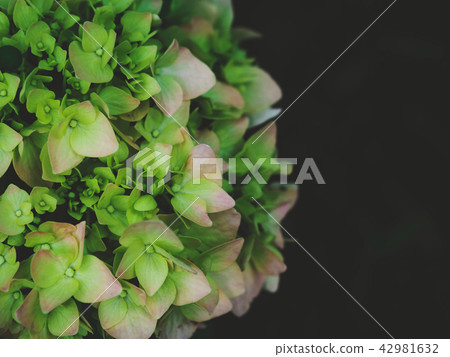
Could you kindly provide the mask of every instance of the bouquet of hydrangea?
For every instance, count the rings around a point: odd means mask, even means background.
[[[239,316],[247,311],[252,301],[264,287],[270,291],[276,291],[279,274],[286,269],[280,250],[284,244],[279,226],[266,213],[280,221],[296,201],[296,189],[289,186],[267,185],[249,178],[249,168],[241,162],[275,157],[276,126],[257,128],[277,113],[272,107],[281,97],[280,89],[269,75],[258,67],[239,46],[242,41],[256,36],[252,31],[232,28],[233,12],[230,0],[0,0],[0,335],[24,338],[81,338],[86,336],[124,338],[175,338],[192,336],[199,324],[232,311]],[[265,163],[258,169],[265,182],[280,170]]]

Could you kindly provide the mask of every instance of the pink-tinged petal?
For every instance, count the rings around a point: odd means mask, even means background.
[[[216,158],[216,155],[213,149],[209,145],[201,144],[196,146],[190,151],[189,156],[186,162],[184,180],[183,182],[185,183],[194,179],[205,178],[216,183],[220,188],[222,185],[222,172],[223,168],[221,166],[220,160]],[[194,165],[197,165],[199,171],[194,173]],[[214,175],[217,171],[221,175]],[[203,162],[198,159],[207,159]],[[194,175],[198,175],[198,177],[194,177]],[[197,163],[194,161],[198,160]]]
[[[234,298],[244,294],[246,289],[245,285],[244,276],[237,263],[234,263],[226,269],[218,272],[212,272],[208,274],[214,281],[221,290],[230,298]]]
[[[183,47],[179,49],[178,57],[172,65],[161,68],[161,74],[165,76],[170,76],[178,82],[183,91],[183,100],[190,100],[198,97],[207,92],[214,87],[216,80],[215,75],[208,66],[193,56],[189,49]]]
[[[183,31],[191,37],[204,36],[208,36],[213,35],[214,31],[214,28],[211,22],[201,17],[196,17],[192,18],[191,22],[186,24],[181,27]]]
[[[22,136],[14,130],[12,129],[7,125],[3,123],[0,123],[0,150],[2,150],[5,152],[9,152],[14,150],[19,144],[22,140]]]
[[[207,213],[207,206],[205,201],[197,195],[184,193],[178,193],[171,201],[172,205],[177,212],[188,219],[197,224],[204,227],[212,227],[212,222]]]
[[[222,289],[219,289],[219,300],[217,305],[215,309],[212,314],[211,318],[215,318],[226,314],[231,311],[233,307],[230,298],[226,295]]]
[[[245,101],[245,112],[249,114],[254,114],[270,107],[282,98],[282,91],[278,85],[268,73],[257,67],[248,68],[247,74],[254,77],[252,81],[241,89],[241,93]]]
[[[177,289],[177,294],[173,304],[177,306],[181,306],[197,302],[206,296],[212,291],[208,281],[203,273],[199,268],[192,264],[191,266],[198,274],[194,274],[183,269],[175,265],[175,271],[169,274]]]
[[[81,266],[83,258],[84,250],[85,234],[86,222],[83,221],[76,226],[76,231],[72,233],[71,232],[71,237],[75,238],[77,242],[78,250],[77,258],[73,263],[74,268],[77,269]]]
[[[7,263],[0,266],[0,291],[4,291],[5,292],[9,290],[11,282],[14,276],[18,270],[19,268],[20,263],[16,261],[13,265]]]
[[[50,132],[48,142],[48,151],[52,168],[54,174],[60,174],[70,170],[76,167],[83,161],[83,157],[75,152],[70,145],[70,139],[71,129],[67,128],[68,123],[65,120],[58,125],[55,125]]]
[[[262,289],[266,280],[266,276],[258,273],[251,268],[249,268],[244,271],[244,277],[246,289],[245,293],[235,298],[232,298],[233,310],[232,310],[235,315],[239,317],[243,316],[249,309],[252,302],[256,296],[258,296]]]
[[[93,303],[109,299],[119,295],[122,291],[122,287],[118,280],[114,278],[114,277],[110,271],[104,263],[96,257],[92,255],[87,255],[83,257],[83,262],[79,270],[76,272],[75,277],[80,285],[78,291],[73,295],[77,300],[84,303]]]
[[[277,291],[279,287],[280,277],[281,276],[268,276],[266,280],[264,288],[268,291],[272,293],[278,292]]]
[[[119,279],[132,279],[136,277],[135,269],[135,265],[137,261],[145,252],[145,245],[140,241],[134,241],[128,248],[124,254],[117,270],[116,275]]]
[[[46,317],[41,310],[39,302],[39,295],[37,289],[33,289],[28,295],[24,301],[15,314],[19,322],[26,328],[33,331],[40,331],[44,328],[46,321]]]
[[[103,329],[107,330],[111,328],[119,323],[124,319],[127,313],[127,305],[124,299],[120,297],[117,297],[104,301],[99,304],[98,315],[99,313],[99,319],[101,323]]]
[[[184,339],[191,338],[195,332],[199,325],[185,318],[180,310],[181,309],[174,309],[163,319],[159,323],[158,327],[159,335],[158,337],[166,339]]]
[[[63,277],[66,270],[69,266],[65,266],[64,261],[59,257],[58,257],[48,250],[40,249],[33,257],[31,264],[31,275],[34,281],[39,288],[47,288],[53,285]]]
[[[156,321],[149,313],[145,307],[139,307],[131,303],[127,303],[127,313],[124,319],[116,325],[106,331],[113,337],[119,339],[147,339],[151,337],[156,327]]]
[[[246,152],[251,161],[253,160],[257,161],[258,158],[265,157],[272,157],[272,156],[276,149],[277,129],[276,125],[273,125],[273,123],[268,124],[248,139],[247,143],[250,143],[250,145],[247,144],[247,150]]]
[[[141,241],[145,246],[156,244],[162,248],[175,253],[183,250],[183,246],[180,240],[170,228],[164,223],[160,221],[142,221],[129,226],[124,232],[120,240],[121,245],[125,246],[129,246],[136,241]]]
[[[202,129],[204,130],[197,131],[196,136],[198,141],[202,144],[204,144],[210,146],[212,150],[213,149],[214,153],[219,153],[220,151],[220,140],[216,133],[214,131],[207,129]],[[223,166],[227,165],[225,164],[227,163],[223,162]],[[224,173],[225,171],[225,167],[223,171]],[[218,183],[220,186],[221,184]]]
[[[50,187],[51,183],[47,182],[42,179],[42,165],[40,159],[40,153],[41,149],[34,144],[32,139],[28,138],[20,143],[14,152],[13,159],[13,165],[16,172],[20,179],[25,182],[28,186],[33,187],[37,186],[46,187]]]
[[[151,296],[147,296],[146,302],[146,306],[151,315],[156,319],[160,319],[168,310],[174,301],[176,297],[176,289],[175,285],[169,277],[160,288],[155,295]]]
[[[211,319],[212,314],[217,307],[219,300],[219,290],[215,286],[214,282],[209,281],[212,288],[212,292],[202,299],[197,302],[193,304],[185,305],[180,308],[184,316],[188,318],[189,320],[197,322],[203,322]]]
[[[257,271],[262,274],[267,275],[273,276],[278,275],[286,271],[287,268],[283,261],[281,257],[262,243],[256,241],[253,248],[252,257],[252,261]]]
[[[284,189],[273,188],[269,188],[269,192],[268,194],[273,200],[273,204],[275,205],[275,209],[272,210],[271,214],[279,221],[283,220],[291,209],[292,209],[296,202],[298,198],[298,192],[297,187],[289,187],[289,186]]]
[[[148,295],[153,296],[159,289],[163,284],[167,277],[168,271],[168,264],[165,258],[158,254],[152,253],[144,253],[137,261],[135,267],[136,274],[139,282],[145,290]]]
[[[250,115],[249,119],[250,123],[249,125],[251,129],[252,128],[261,125],[272,119],[276,118],[277,117],[282,113],[282,109],[278,108],[271,108],[264,110],[254,114]]]
[[[28,247],[33,247],[40,244],[49,243],[53,242],[56,239],[53,234],[47,232],[39,231],[35,231],[30,233],[25,236],[25,246]]]
[[[199,261],[208,260],[209,268],[211,272],[216,272],[221,271],[227,268],[235,262],[241,251],[245,239],[240,238],[211,249],[201,254],[198,258]]]
[[[221,212],[210,214],[210,217],[213,222],[213,227],[215,234],[219,235],[225,239],[229,239],[230,240],[236,238],[241,221],[241,214],[233,208],[228,210]]]
[[[165,116],[173,116],[179,109],[182,105],[183,101],[183,91],[181,87],[176,80],[170,77],[160,76],[156,76],[155,78],[158,82],[161,88],[161,92],[153,96],[153,98],[156,104],[161,110]]]
[[[203,308],[210,314],[215,310],[219,301],[219,290],[216,286],[213,280],[207,278],[209,283],[212,290],[209,294],[197,302],[195,304]]]
[[[245,107],[245,103],[244,99],[239,91],[231,86],[225,83],[217,82],[215,86],[208,92],[204,96],[211,99],[215,103],[224,106],[231,106],[239,109],[243,109]]]
[[[123,287],[126,291],[127,292],[127,296],[132,300],[135,305],[140,306],[144,306],[146,302],[146,298],[147,296],[144,290],[139,288],[136,286],[126,281],[122,281]]]
[[[282,231],[280,227],[277,227],[276,230],[276,235],[274,243],[276,247],[281,248],[279,249],[284,249],[285,244],[284,239],[284,235],[283,237]]]
[[[49,330],[53,335],[58,337],[65,336],[72,336],[78,333],[79,325],[79,314],[77,306],[74,300],[72,299],[61,305],[56,307],[53,311],[49,313],[48,320],[48,326]]]
[[[107,118],[99,111],[97,117],[93,123],[87,124],[79,123],[73,130],[70,136],[70,144],[74,151],[81,156],[92,157],[106,157],[116,152],[119,146],[119,144],[116,138],[113,128]]]
[[[204,308],[196,304],[190,304],[188,305],[182,306],[180,310],[181,310],[182,313],[188,320],[196,322],[203,322],[207,321],[211,319],[211,314]]]
[[[211,181],[202,178],[198,184],[194,183],[194,181],[191,181],[185,184],[181,192],[184,194],[188,194],[195,195],[199,197],[204,200],[206,204],[206,208],[208,213],[215,213],[225,211],[234,207],[236,202],[219,186],[215,183]]]
[[[56,255],[61,258],[63,262],[67,265],[75,261],[79,253],[79,243],[75,237],[71,234],[70,234],[62,238],[51,244],[51,251]]]
[[[44,289],[40,289],[39,293],[40,295],[40,304],[41,308],[44,313],[48,313],[71,298],[79,287],[78,283],[75,279],[67,277],[63,277],[52,286]]]

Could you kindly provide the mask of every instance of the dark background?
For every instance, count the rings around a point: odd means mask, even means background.
[[[450,329],[449,228],[449,128],[449,56],[450,34],[446,1],[400,0],[278,121],[280,157],[315,158],[327,184],[323,187],[311,182],[301,185],[298,205],[284,222],[286,228],[395,338],[448,338]],[[240,0],[235,2],[236,25],[253,28],[264,35],[263,39],[246,44],[249,52],[280,84],[285,92],[281,107],[285,108],[393,1],[371,0]],[[199,335],[220,338],[386,338],[386,333],[294,243],[288,244],[284,253],[289,270],[282,276],[280,291],[274,295],[265,292],[254,303],[249,313],[241,319],[228,315],[208,323],[209,329]]]

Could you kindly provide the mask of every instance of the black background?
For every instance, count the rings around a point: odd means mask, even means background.
[[[399,0],[280,120],[278,126],[280,157],[315,158],[327,184],[323,186],[308,182],[300,187],[300,198],[295,209],[284,222],[286,228],[395,338],[444,338],[449,336],[450,327],[449,230],[449,130],[446,124],[449,120],[449,23],[444,1]],[[378,16],[387,8],[392,1],[370,0],[240,0],[235,2],[236,25],[250,27],[263,34],[263,39],[246,44],[250,53],[264,69],[268,70],[283,88],[284,96],[281,106],[285,108]],[[241,319],[228,315],[208,323],[209,330],[198,333],[198,337],[233,338],[382,338],[389,337],[369,316],[294,243],[288,244],[284,253],[288,267],[277,294],[264,293],[254,303],[249,313]]]

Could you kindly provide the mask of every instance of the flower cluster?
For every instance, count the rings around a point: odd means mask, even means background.
[[[254,143],[265,128],[256,129],[278,112],[271,108],[281,97],[280,89],[270,76],[256,65],[240,47],[242,41],[256,36],[252,31],[232,28],[233,14],[230,0],[0,0],[0,334],[23,338],[81,338],[93,333],[96,337],[133,338],[174,338],[192,336],[199,324],[232,311],[240,317],[263,288],[276,291],[279,276],[286,268],[280,250],[284,246],[280,227],[266,213],[281,221],[296,201],[296,189],[289,186],[262,185],[254,181],[240,185],[232,185],[224,178],[209,179],[208,166],[202,166],[199,182],[193,182],[193,161],[197,158],[217,159],[275,157],[276,130],[274,125]],[[145,149],[169,155],[170,160],[156,170],[143,172],[157,179],[141,185],[126,166],[130,158],[136,163]],[[250,172],[244,165],[236,165],[234,174],[243,180]],[[273,167],[261,167],[261,173],[267,181],[275,173]],[[159,183],[168,173],[172,173],[172,181]]]

